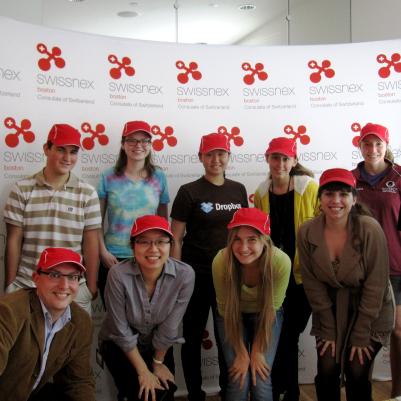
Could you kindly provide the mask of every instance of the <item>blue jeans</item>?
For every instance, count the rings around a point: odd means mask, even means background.
[[[258,375],[256,386],[252,385],[251,371],[248,371],[243,388],[241,390],[239,381],[233,382],[229,377],[226,394],[226,401],[247,401],[250,392],[252,401],[273,401],[271,378],[269,376],[264,382]],[[267,363],[272,368],[281,331],[283,316],[282,308],[276,312],[276,317],[274,325],[272,329],[272,337],[269,346],[264,355]],[[243,340],[246,348],[250,351],[253,343],[258,314],[242,313],[242,320]],[[222,343],[223,352],[228,370],[232,365],[236,355],[230,344],[225,340],[224,325],[223,317],[217,316],[217,326]]]

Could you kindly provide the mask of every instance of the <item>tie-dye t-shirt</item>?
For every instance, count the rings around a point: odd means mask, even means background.
[[[107,218],[108,225],[105,237],[105,243],[108,251],[118,258],[127,258],[132,256],[132,250],[130,246],[130,232],[134,221],[141,216],[151,214],[156,214],[159,204],[165,204],[169,203],[169,196],[167,182],[165,175],[160,169],[156,169],[154,175],[149,179],[144,179],[136,181],[129,179],[125,175],[117,176],[114,172],[114,167],[104,171],[101,175],[97,190],[99,198],[107,201]]]

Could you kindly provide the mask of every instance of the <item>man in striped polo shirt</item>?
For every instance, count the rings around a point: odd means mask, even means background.
[[[95,189],[75,176],[71,171],[77,162],[81,136],[78,130],[67,124],[55,124],[50,130],[47,141],[43,147],[47,160],[44,169],[30,177],[18,181],[11,191],[5,207],[4,214],[7,230],[7,236],[5,258],[5,280],[6,292],[11,292],[20,288],[29,288],[34,287],[32,276],[42,251],[49,247],[58,247],[69,248],[83,255],[86,271],[86,280],[82,278],[76,300],[89,314],[91,310],[91,300],[97,295],[97,273],[99,260],[98,243],[98,231],[101,226],[101,217],[98,197]]]

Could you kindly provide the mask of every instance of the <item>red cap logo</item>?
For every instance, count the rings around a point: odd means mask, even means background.
[[[152,134],[156,136],[160,136],[160,138],[154,139],[152,142],[152,146],[155,151],[161,151],[164,147],[164,140],[171,147],[175,147],[177,143],[177,138],[173,136],[174,132],[174,131],[173,127],[169,126],[165,127],[164,132],[162,132],[159,126],[155,125],[154,124],[151,128],[151,130]]]
[[[322,73],[324,74],[326,78],[333,78],[335,74],[335,72],[332,68],[328,68],[331,66],[331,62],[328,60],[323,60],[321,65],[320,67],[316,60],[310,60],[308,63],[308,67],[313,70],[317,70],[317,71],[310,74],[310,81],[314,83],[317,83],[321,81],[322,77]]]
[[[94,131],[91,126],[88,122],[81,123],[81,130],[85,133],[89,133],[91,137],[87,137],[82,140],[82,147],[87,150],[93,149],[96,139],[100,145],[104,146],[109,143],[109,139],[107,135],[103,134],[105,131],[105,126],[102,124],[97,124]]]
[[[112,54],[108,56],[108,61],[112,64],[116,64],[117,66],[110,69],[109,72],[110,76],[114,79],[118,79],[121,78],[122,73],[121,71],[123,70],[127,76],[134,76],[135,72],[135,70],[131,65],[130,67],[131,61],[132,60],[128,57],[123,57],[120,63],[116,55]]]
[[[378,71],[378,75],[382,78],[386,78],[390,76],[391,72],[391,67],[393,67],[395,72],[400,73],[401,71],[401,57],[399,53],[393,53],[390,60],[387,59],[386,55],[382,54],[379,54],[376,59],[378,63],[382,64],[386,64],[385,66],[381,67]]]
[[[263,81],[267,80],[268,76],[268,75],[264,70],[263,72],[264,66],[262,63],[256,63],[254,69],[249,62],[245,62],[242,64],[242,68],[245,72],[246,71],[250,73],[246,75],[243,78],[244,83],[248,85],[252,85],[255,81],[255,76],[257,76],[259,80]]]
[[[351,129],[353,133],[357,133],[357,136],[354,136],[352,140],[352,144],[356,147],[359,147],[359,143],[360,137],[361,125],[357,122],[353,122],[355,123],[351,124]]]
[[[240,135],[240,128],[236,127],[232,127],[230,133],[225,126],[221,126],[217,128],[217,133],[226,135],[230,143],[231,141],[238,147],[242,146],[244,142],[244,140]]]
[[[183,61],[179,60],[176,63],[176,67],[180,70],[184,70],[184,72],[180,73],[177,75],[177,79],[180,83],[185,84],[189,81],[189,75],[191,75],[194,80],[199,80],[202,78],[202,74],[198,69],[198,65],[195,61],[190,62],[188,68]]]
[[[290,125],[286,125],[283,130],[285,134],[290,135],[292,135],[294,140],[299,140],[301,144],[306,145],[310,143],[310,137],[306,134],[307,128],[303,125],[298,126],[297,131],[295,131],[293,127]]]
[[[4,121],[5,128],[16,130],[14,131],[16,132],[8,133],[5,138],[5,142],[7,146],[12,148],[16,147],[19,143],[19,136],[20,134],[26,143],[32,143],[35,139],[35,135],[32,131],[28,131],[31,126],[31,122],[27,119],[23,119],[20,124],[20,126],[17,125],[15,119],[11,117],[7,117]]]
[[[46,56],[39,59],[38,64],[39,68],[44,71],[48,71],[51,67],[51,62],[53,62],[56,67],[61,69],[65,67],[65,60],[60,56],[62,52],[59,47],[53,47],[49,53],[46,45],[40,42],[36,47],[38,52]]]

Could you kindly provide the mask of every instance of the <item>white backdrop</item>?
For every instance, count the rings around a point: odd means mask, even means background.
[[[352,141],[360,127],[368,121],[382,123],[388,127],[393,151],[399,163],[401,154],[401,137],[398,132],[401,121],[400,105],[401,101],[401,40],[342,45],[274,47],[180,45],[105,37],[51,29],[0,18],[0,124],[1,146],[0,157],[1,179],[0,204],[2,208],[13,182],[39,170],[45,162],[42,147],[52,123],[66,121],[81,130],[84,148],[74,173],[96,186],[99,173],[115,163],[123,125],[128,120],[147,120],[153,127],[153,147],[156,163],[163,168],[168,178],[171,200],[175,195],[179,186],[200,176],[202,171],[197,155],[200,137],[211,132],[224,132],[231,138],[232,154],[227,176],[245,184],[251,199],[254,190],[267,174],[264,152],[271,137],[286,135],[298,139],[299,160],[319,176],[322,170],[331,167],[353,168],[361,158]],[[203,363],[206,390],[212,392],[217,390],[217,363],[213,334],[211,329],[205,336]],[[315,369],[315,353],[311,337],[305,333],[300,348],[300,381],[312,383]],[[100,368],[95,366],[98,400],[109,400],[114,390],[110,380]],[[388,352],[384,351],[376,359],[375,376],[381,378],[389,377]],[[97,328],[104,312],[97,301],[94,305],[94,321]],[[5,227],[1,221],[0,232],[0,255],[4,253]],[[178,376],[180,391],[185,391],[180,370]]]

